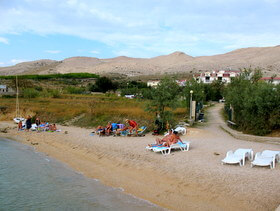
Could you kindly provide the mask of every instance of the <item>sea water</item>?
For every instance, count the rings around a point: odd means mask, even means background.
[[[119,210],[123,211],[130,210],[164,210],[148,202],[123,193],[121,188],[113,188],[105,186],[96,180],[88,178],[79,173],[74,171],[66,165],[41,153],[36,152],[33,148],[7,139],[0,138],[0,210],[92,210],[96,211],[111,210]]]

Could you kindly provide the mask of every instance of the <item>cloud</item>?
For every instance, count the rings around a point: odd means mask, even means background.
[[[52,54],[57,54],[61,52],[60,50],[47,50],[44,52]]]
[[[5,21],[1,22],[0,34],[14,34],[29,33],[43,35],[68,35],[101,42],[108,46],[112,52],[125,52],[130,55],[133,53],[145,57],[161,53],[167,53],[178,50],[197,54],[216,52],[218,48],[222,50],[231,49],[237,46],[261,46],[267,43],[273,45],[279,45],[280,29],[279,21],[280,17],[280,0],[234,0],[223,1],[219,0],[208,1],[204,0],[193,1],[189,0],[177,0],[175,5],[171,0],[162,1],[158,0],[151,1],[145,0],[132,2],[128,0],[117,1],[109,0],[105,1],[91,0],[69,0],[65,1],[47,0],[42,1],[30,0],[15,0],[5,2],[0,10],[0,19]],[[48,53],[57,53],[57,51],[48,51]]]
[[[9,43],[8,39],[4,38],[5,37],[0,37],[0,43],[9,44]]]
[[[26,60],[22,59],[14,59],[10,60],[10,63],[14,65],[19,63],[26,62]]]
[[[99,54],[100,52],[95,50],[91,50],[93,51],[90,51],[90,53],[95,54]]]

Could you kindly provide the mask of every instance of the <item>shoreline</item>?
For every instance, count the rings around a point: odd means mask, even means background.
[[[276,169],[272,170],[264,168],[250,168],[248,163],[242,168],[235,166],[221,166],[220,161],[225,155],[227,146],[216,146],[212,149],[202,143],[208,139],[215,139],[215,135],[205,130],[194,128],[189,129],[187,136],[182,136],[183,140],[192,140],[190,152],[173,152],[166,157],[146,150],[145,146],[156,138],[148,134],[144,137],[108,137],[88,136],[91,130],[80,128],[58,126],[64,131],[68,131],[68,135],[63,132],[56,133],[41,132],[41,133],[10,130],[4,136],[9,137],[16,141],[32,146],[37,150],[62,162],[66,163],[72,168],[88,177],[97,179],[105,185],[117,188],[123,188],[124,192],[170,210],[226,210],[252,210],[252,208],[260,210],[275,210],[280,202],[280,194],[276,186],[280,187],[279,176],[280,164],[276,165]],[[261,189],[267,184],[263,176],[272,176],[269,187],[269,191]],[[243,177],[247,182],[244,187],[240,184]],[[256,147],[262,148],[262,143],[255,143]],[[253,143],[238,141],[247,146]],[[218,150],[221,155],[212,155]],[[262,199],[265,193],[269,198]],[[257,183],[254,179],[260,179]],[[255,185],[261,185],[257,189]],[[256,178],[252,178],[256,173]]]

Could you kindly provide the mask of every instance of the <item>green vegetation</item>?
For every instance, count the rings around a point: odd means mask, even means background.
[[[157,88],[151,89],[151,99],[147,105],[147,110],[156,114],[158,114],[154,117],[156,117],[158,122],[157,124],[161,124],[161,128],[165,128],[166,124],[170,124],[174,126],[174,115],[172,111],[173,111],[178,107],[179,97],[180,92],[179,91],[179,87],[174,79],[172,79],[165,77],[167,78],[162,79]]]
[[[35,98],[39,96],[39,91],[35,90],[37,89],[32,88],[28,88],[24,90],[23,93],[24,98],[30,98],[28,99],[32,98]]]
[[[110,90],[116,90],[118,88],[118,84],[113,82],[110,78],[106,77],[101,77],[97,79],[95,84],[90,86],[89,90],[93,92],[102,92],[104,93]]]
[[[18,79],[24,79],[41,80],[58,79],[75,79],[92,78],[99,78],[99,76],[95,74],[87,73],[68,73],[64,74],[57,74],[39,75],[17,75]],[[16,76],[0,76],[0,79],[15,79]]]
[[[224,96],[226,101],[225,107],[227,111],[233,110],[232,120],[237,124],[238,129],[250,134],[265,135],[280,128],[280,85],[276,86],[270,83],[266,83],[259,80],[262,75],[260,70],[245,69],[241,75],[232,81],[228,86],[218,81],[211,84],[203,84],[193,80],[188,81],[185,87],[179,87],[176,82],[172,77],[165,77],[156,88],[147,87],[146,83],[139,81],[131,81],[125,80],[117,82],[106,77],[102,77],[91,79],[72,79],[66,78],[59,80],[47,80],[41,81],[26,78],[19,81],[21,91],[20,96],[22,113],[27,114],[31,111],[33,115],[39,115],[46,121],[63,123],[76,117],[80,117],[73,123],[78,126],[89,127],[100,125],[104,125],[109,121],[123,121],[127,118],[133,119],[137,121],[141,124],[147,125],[150,129],[155,128],[154,121],[160,122],[163,129],[166,128],[167,123],[174,127],[178,121],[187,120],[189,115],[190,95],[190,90],[193,90],[192,99],[197,102],[197,108],[202,109],[202,105],[209,101],[217,101]],[[2,97],[0,106],[7,107],[6,114],[0,118],[5,119],[11,119],[12,115],[8,117],[7,114],[14,112],[15,99],[8,96]],[[135,95],[135,99],[127,99],[112,93],[117,90],[122,96],[127,95]],[[107,94],[90,94],[93,92],[107,92]],[[83,74],[74,74],[74,75],[82,77]],[[14,77],[11,81],[13,85]]]
[[[280,128],[280,85],[276,86],[259,80],[262,74],[259,69],[254,70],[250,69],[244,69],[244,72],[229,85],[227,86],[225,90],[226,108],[230,110],[230,106],[233,110],[233,120],[237,125],[238,129],[243,131],[247,133],[258,135],[265,135],[275,130]]]

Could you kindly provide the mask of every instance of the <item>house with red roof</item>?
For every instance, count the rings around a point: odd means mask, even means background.
[[[233,78],[237,77],[240,73],[240,71],[228,70],[215,70],[211,72],[210,71],[198,74],[194,76],[195,80],[199,82],[200,83],[212,83],[212,82],[217,80],[222,82],[225,83],[229,83],[231,82]]]
[[[276,85],[280,84],[280,77],[263,77],[259,80],[262,80],[268,83],[272,83],[272,84]]]

